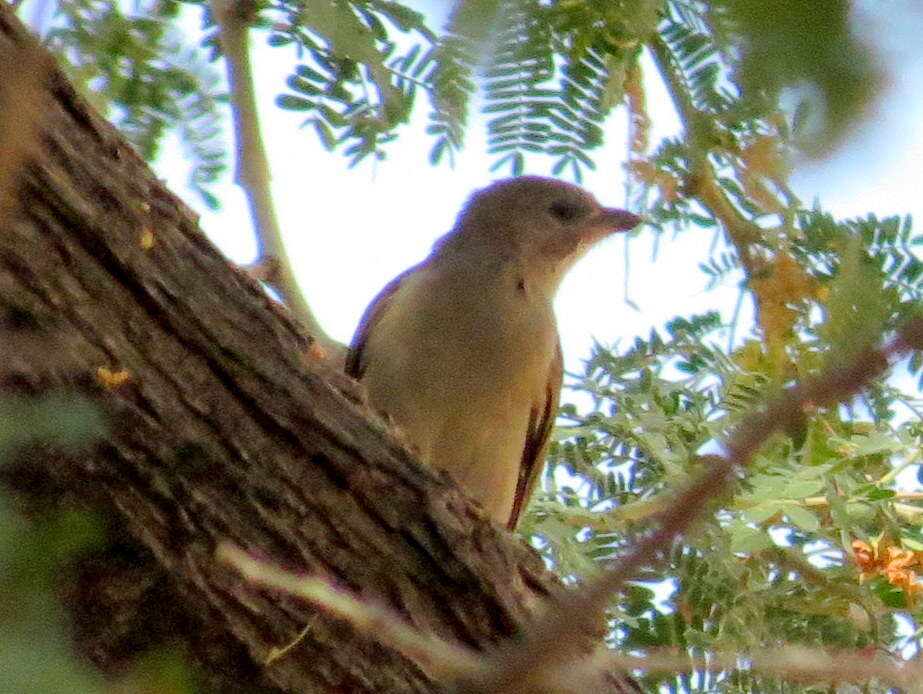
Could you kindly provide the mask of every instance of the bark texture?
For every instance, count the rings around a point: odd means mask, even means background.
[[[302,602],[250,586],[214,560],[215,543],[227,539],[258,555],[298,571],[320,572],[362,596],[389,605],[418,627],[480,649],[514,634],[538,602],[559,588],[535,554],[516,538],[490,523],[449,481],[421,467],[363,404],[351,381],[308,353],[309,340],[253,280],[230,265],[200,231],[194,214],[158,181],[144,162],[52,67],[42,81],[38,145],[17,172],[0,231],[0,319],[4,336],[0,380],[4,390],[30,394],[71,389],[94,393],[108,413],[108,436],[85,455],[62,457],[36,447],[5,474],[37,507],[67,499],[94,506],[108,521],[108,542],[77,565],[69,594],[79,650],[101,667],[114,671],[146,649],[179,639],[203,665],[204,690],[244,692],[433,692],[440,688],[403,656]],[[0,49],[6,57],[32,48],[17,18],[0,2]],[[299,646],[270,665],[262,665],[270,651],[293,640],[308,625]],[[121,383],[104,377],[105,371],[129,377]]]

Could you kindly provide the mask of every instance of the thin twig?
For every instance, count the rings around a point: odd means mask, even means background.
[[[668,48],[661,38],[653,36],[647,42],[656,66],[668,90],[684,129],[692,151],[688,189],[711,214],[722,223],[729,240],[736,250],[749,280],[758,269],[751,248],[763,233],[760,227],[747,219],[718,186],[714,169],[708,159],[708,153],[714,146],[712,117],[704,114],[696,108],[686,91],[681,75],[681,68],[677,66]]]
[[[347,621],[357,630],[399,652],[420,667],[435,681],[465,682],[452,690],[458,692],[481,692],[478,684],[468,685],[489,679],[489,668],[495,667],[493,661],[483,653],[423,632],[409,625],[397,614],[388,609],[360,599],[316,576],[297,575],[258,560],[231,543],[223,543],[216,551],[216,558],[238,570],[247,581],[302,598],[320,606],[330,613]],[[586,667],[577,672],[567,668],[545,673],[541,691],[550,694],[584,694],[589,691],[596,691],[602,681],[600,669]],[[292,641],[267,655],[266,662],[288,655],[309,631],[311,626],[306,626]],[[503,690],[505,694],[535,694],[535,689],[521,689],[515,686]]]
[[[469,649],[428,635],[408,625],[396,615],[386,609],[361,600],[333,586],[330,582],[315,576],[300,576],[259,561],[241,549],[229,543],[218,546],[216,554],[218,560],[234,567],[247,581],[297,596],[323,606],[327,611],[346,620],[359,631],[371,635],[404,655],[424,669],[434,679],[448,677],[479,670],[482,657]]]
[[[211,0],[212,13],[220,31],[220,39],[231,95],[232,115],[237,149],[235,180],[244,191],[249,207],[258,247],[258,263],[273,266],[274,273],[267,283],[276,289],[294,316],[303,323],[308,333],[333,355],[340,355],[345,348],[326,334],[321,327],[300,289],[284,244],[271,193],[269,165],[260,129],[248,43],[249,25],[258,5],[251,0]]]

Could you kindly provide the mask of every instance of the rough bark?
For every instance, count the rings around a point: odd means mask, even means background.
[[[39,506],[68,499],[92,506],[108,520],[108,542],[77,565],[69,594],[80,651],[104,669],[116,670],[143,651],[168,641],[184,640],[202,664],[212,691],[319,692],[433,692],[440,688],[400,654],[303,602],[252,587],[214,559],[215,543],[227,539],[258,555],[298,571],[322,573],[363,597],[387,604],[421,628],[480,649],[516,633],[536,604],[559,588],[535,554],[518,539],[490,523],[449,481],[421,467],[362,403],[350,381],[308,353],[309,339],[255,282],[229,264],[200,231],[194,214],[163,186],[119,134],[79,97],[55,68],[43,82],[38,148],[19,170],[0,234],[0,315],[4,334],[0,381],[6,392],[34,393],[72,389],[93,393],[108,413],[108,435],[84,455],[63,457],[36,448],[7,471],[7,478]],[[16,17],[0,2],[0,48],[10,55],[31,45]],[[299,646],[271,665],[262,665],[270,651],[291,641],[309,624]],[[99,367],[130,375],[122,384],[100,382]]]

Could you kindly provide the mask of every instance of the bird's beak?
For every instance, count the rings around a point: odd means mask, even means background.
[[[614,208],[602,208],[598,214],[595,226],[608,228],[612,232],[627,231],[632,229],[643,221],[641,217],[625,210]]]
[[[643,221],[641,217],[625,210],[614,208],[601,208],[595,215],[588,219],[581,233],[581,244],[593,244],[614,233],[631,230]]]

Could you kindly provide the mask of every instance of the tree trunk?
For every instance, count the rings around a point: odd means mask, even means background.
[[[108,434],[86,454],[61,456],[35,447],[9,467],[5,476],[38,506],[68,499],[93,507],[108,520],[106,543],[75,566],[70,596],[79,650],[104,670],[114,671],[142,652],[164,643],[185,642],[204,668],[208,691],[323,692],[431,692],[440,690],[412,661],[307,603],[250,585],[214,559],[215,544],[226,539],[261,557],[300,572],[320,574],[367,599],[387,605],[420,629],[481,649],[515,634],[538,603],[560,588],[532,550],[484,517],[450,481],[420,466],[361,401],[354,384],[309,351],[309,342],[285,311],[249,277],[229,264],[200,231],[194,214],[160,183],[120,135],[76,93],[53,66],[41,83],[37,145],[9,183],[10,201],[0,222],[0,315],[4,334],[0,381],[7,393],[92,392],[108,414]],[[17,18],[0,2],[0,54],[4,60],[35,50]],[[269,652],[290,642],[305,629],[304,637],[287,655],[265,665]]]

